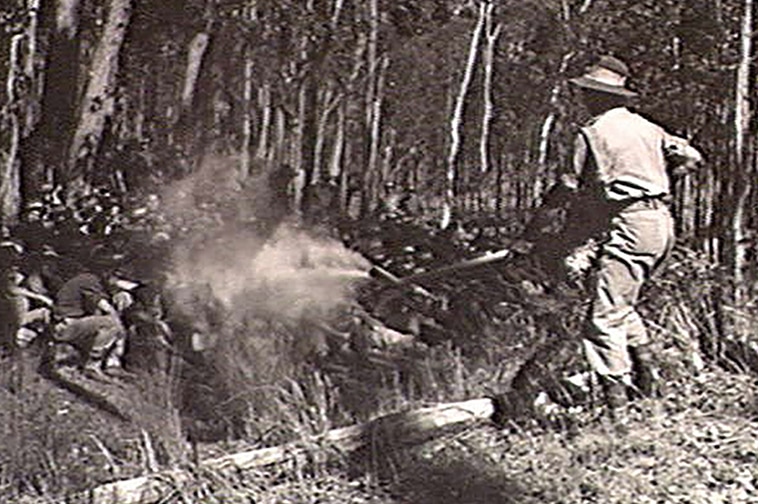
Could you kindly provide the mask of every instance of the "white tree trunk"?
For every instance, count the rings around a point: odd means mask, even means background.
[[[575,53],[569,52],[563,56],[558,72],[559,80],[554,86],[551,92],[549,103],[551,110],[543,123],[540,134],[540,140],[538,150],[538,165],[541,169],[545,167],[547,163],[547,159],[549,151],[549,145],[550,137],[555,120],[555,108],[559,100],[563,74],[566,72],[569,63]]]
[[[331,19],[331,24],[333,29],[337,27],[344,3],[344,0],[334,0],[334,6]]]
[[[321,179],[324,172],[329,173],[329,168],[322,168],[324,164],[323,160],[327,129],[331,115],[341,102],[342,95],[335,93],[331,84],[326,87],[323,93],[322,99],[320,100],[323,105],[323,109],[319,118],[317,126],[317,134],[314,157],[315,172],[314,175],[314,181]]]
[[[56,8],[56,27],[59,32],[64,32],[69,38],[73,38],[76,36],[78,29],[78,16],[79,0],[58,0]]]
[[[240,171],[239,176],[241,182],[249,177],[251,170],[251,150],[253,130],[252,125],[252,120],[253,76],[253,61],[248,51],[245,51],[245,60],[243,64],[243,102],[242,135],[242,141],[240,157]]]
[[[752,47],[753,15],[753,0],[745,0],[741,32],[741,58],[737,71],[735,105],[735,143],[737,164],[736,168],[738,175],[735,181],[736,192],[735,210],[732,223],[734,244],[734,266],[733,271],[736,288],[735,297],[738,301],[742,297],[744,280],[743,274],[747,259],[747,252],[744,237],[744,222],[745,206],[747,202],[751,187],[750,165],[752,161],[747,159],[748,151],[746,143],[751,118],[750,99],[750,71]]]
[[[374,130],[377,93],[377,75],[380,62],[378,56],[378,47],[380,16],[378,0],[369,0],[369,22],[370,28],[367,43],[367,66],[368,74],[366,80],[367,86],[365,102],[365,121],[364,126],[368,134],[367,143],[367,154],[364,169],[362,211],[373,212],[376,197],[375,184],[379,145]]]
[[[745,0],[741,36],[741,58],[737,70],[735,108],[735,140],[737,160],[739,165],[743,165],[745,152],[745,142],[750,120],[750,88],[749,84],[750,70],[750,61],[752,49],[752,8],[753,0]]]
[[[8,72],[6,81],[7,109],[6,113],[8,137],[7,145],[0,146],[0,161],[2,162],[0,176],[0,222],[4,225],[11,225],[15,223],[19,213],[21,200],[20,195],[19,149],[21,122],[18,114],[20,109],[19,104],[19,98],[16,93],[17,78],[23,71],[19,61],[21,57],[21,48],[24,38],[24,34],[16,34],[11,38],[8,65]]]
[[[203,60],[211,38],[207,32],[200,32],[194,36],[188,48],[186,69],[181,101],[184,110],[191,108],[193,103],[197,81],[198,81]]]
[[[284,112],[279,106],[275,110],[275,146],[269,150],[269,157],[267,161],[269,167],[274,166],[274,163],[279,162],[287,158],[286,157],[287,120]]]
[[[502,28],[502,23],[492,27],[492,12],[495,6],[489,2],[486,7],[485,31],[486,33],[486,44],[483,56],[484,63],[483,98],[484,106],[482,120],[480,143],[480,166],[482,173],[489,172],[490,158],[489,144],[490,138],[490,127],[493,114],[492,91],[492,87],[494,64],[494,55],[496,44]]]
[[[261,162],[265,161],[268,156],[270,131],[272,120],[272,108],[271,85],[267,80],[259,89],[259,106],[262,112],[259,128],[258,143],[256,150],[255,159]],[[252,70],[249,75],[252,79]]]
[[[381,121],[381,117],[383,102],[383,97],[384,81],[386,70],[389,65],[389,58],[385,56],[381,58],[379,70],[376,77],[376,92],[371,107],[370,147],[369,165],[370,171],[374,176],[380,174],[379,165],[381,155],[380,153],[382,140]],[[379,193],[379,188],[377,187],[372,191],[375,195]],[[372,182],[376,184],[380,181],[375,177]]]
[[[457,162],[462,139],[461,132],[465,101],[473,75],[484,27],[487,7],[485,2],[480,2],[478,18],[472,34],[468,57],[460,89],[456,99],[450,126],[451,143],[447,161],[447,166],[445,184],[445,192],[443,204],[443,213],[440,225],[442,229],[447,228],[451,221],[455,195],[455,183],[457,176]]]
[[[69,151],[68,162],[69,170],[73,170],[79,162],[85,158],[90,159],[98,148],[108,118],[114,113],[114,97],[119,56],[130,20],[131,8],[131,0],[109,0],[107,18],[103,31],[97,44],[89,70],[89,77],[79,110],[79,119]],[[74,173],[74,179],[83,178],[83,173]]]
[[[342,164],[344,155],[345,143],[345,138],[346,120],[347,114],[346,109],[348,101],[343,99],[340,103],[337,112],[337,121],[336,132],[332,152],[332,156],[329,171],[329,175],[332,177],[338,177],[342,172]]]
[[[38,40],[39,13],[41,0],[28,0],[27,8],[28,16],[28,24],[26,32],[27,48],[24,70],[31,92],[27,104],[24,123],[23,134],[25,136],[29,135],[33,129],[39,117],[40,98],[43,92],[41,84],[41,80],[37,78]]]

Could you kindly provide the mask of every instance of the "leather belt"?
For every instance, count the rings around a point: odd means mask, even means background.
[[[639,198],[636,199],[619,202],[618,211],[650,210],[656,210],[664,208],[668,208],[668,206],[670,199],[668,195],[661,195],[659,196],[655,196]]]

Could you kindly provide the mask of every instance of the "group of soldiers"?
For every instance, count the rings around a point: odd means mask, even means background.
[[[144,265],[127,262],[128,246],[120,242],[122,235],[132,234],[149,211],[150,201],[128,213],[123,210],[126,205],[117,197],[105,191],[94,191],[65,201],[61,191],[53,189],[43,193],[40,199],[28,205],[19,223],[11,228],[4,228],[0,244],[0,330],[0,347],[5,354],[44,343],[47,364],[53,367],[76,366],[93,378],[101,379],[125,377],[127,373],[124,364],[128,335],[148,328],[158,337],[170,332],[162,317],[160,304],[156,302],[157,291]],[[123,245],[114,248],[116,241]]]

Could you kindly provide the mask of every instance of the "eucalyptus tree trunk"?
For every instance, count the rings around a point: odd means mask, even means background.
[[[365,118],[364,127],[366,134],[364,147],[363,188],[361,203],[361,214],[365,215],[373,211],[375,206],[377,195],[375,188],[376,171],[378,167],[379,140],[374,134],[375,119],[374,115],[376,108],[375,104],[377,97],[379,57],[378,53],[380,12],[378,0],[369,0],[369,33],[367,43],[367,71],[365,105]]]
[[[274,144],[269,150],[267,162],[267,167],[273,167],[287,159],[287,134],[288,130],[287,121],[287,117],[281,106],[277,106],[274,110],[274,131],[275,135]]]
[[[255,161],[263,166],[269,158],[270,131],[272,127],[272,117],[273,115],[271,89],[271,82],[265,81],[260,87],[258,91],[259,95],[258,105],[261,111],[261,118],[258,130],[258,142],[255,153]],[[252,68],[250,74],[245,77],[252,78]]]
[[[66,174],[66,160],[71,138],[76,122],[77,97],[80,93],[78,74],[81,42],[78,31],[78,18],[79,0],[59,0],[55,3],[45,2],[40,12],[42,25],[49,34],[44,59],[44,79],[39,79],[41,99],[38,123],[30,135],[29,148],[25,150],[24,184],[26,193],[32,195],[37,192],[38,186],[47,181],[64,179]]]
[[[559,100],[563,77],[568,67],[569,62],[574,56],[575,52],[570,52],[563,55],[558,71],[558,80],[552,89],[549,100],[549,106],[551,110],[543,123],[540,133],[540,137],[538,151],[538,166],[542,172],[546,167],[548,158],[550,137],[555,121],[556,114],[555,108]]]
[[[42,82],[38,75],[38,37],[39,17],[41,0],[28,0],[27,5],[28,21],[26,32],[26,53],[24,65],[24,70],[25,78],[28,83],[29,95],[27,99],[24,125],[22,134],[26,136],[30,134],[39,118],[39,102],[42,92]]]
[[[240,156],[240,170],[239,177],[241,183],[250,176],[251,170],[251,150],[253,131],[252,119],[253,93],[253,71],[254,65],[249,50],[244,50],[245,55],[243,65],[243,101],[242,105],[243,109],[242,120],[242,142]]]
[[[753,0],[744,0],[744,8],[741,31],[741,58],[737,69],[735,105],[735,133],[736,175],[733,179],[735,190],[733,194],[735,198],[732,225],[732,231],[734,247],[733,270],[736,288],[735,293],[736,300],[740,300],[744,291],[744,278],[743,274],[746,264],[746,251],[744,227],[745,223],[745,207],[752,188],[752,167],[753,161],[750,151],[753,143],[748,141],[748,135],[751,117],[750,96],[750,69],[752,49],[753,23]]]
[[[334,139],[328,173],[330,177],[340,177],[342,171],[345,147],[346,126],[347,118],[347,100],[343,98],[338,104],[337,111],[337,121]]]
[[[376,92],[372,106],[370,136],[371,143],[369,165],[374,175],[373,182],[374,186],[373,190],[373,194],[379,194],[380,190],[379,184],[385,181],[385,169],[389,157],[390,160],[392,148],[391,141],[385,148],[385,155],[381,156],[381,147],[383,139],[381,127],[381,119],[384,97],[384,84],[386,72],[389,65],[389,56],[383,55],[380,59],[380,64],[378,73],[376,77]]]
[[[80,0],[58,0],[56,7],[56,26],[58,31],[64,33],[68,38],[72,38],[76,37],[78,30],[78,11],[80,4]]]
[[[195,93],[204,57],[210,42],[210,35],[205,30],[196,34],[190,42],[187,54],[187,61],[181,100],[182,107],[183,111],[190,109],[193,106]]]
[[[334,87],[331,83],[324,89],[321,101],[323,105],[318,121],[316,136],[316,141],[314,157],[314,162],[317,179],[321,180],[329,176],[330,169],[329,165],[323,162],[324,153],[327,131],[331,116],[341,102],[342,96],[334,91]]]
[[[334,0],[334,5],[332,13],[331,21],[330,22],[333,29],[337,26],[344,6],[344,0]]]
[[[456,183],[458,176],[458,158],[462,140],[461,132],[465,102],[474,72],[478,53],[481,42],[482,34],[484,30],[487,7],[485,2],[480,2],[477,21],[472,34],[468,57],[461,84],[455,103],[450,125],[450,133],[451,139],[450,148],[447,160],[442,219],[439,226],[445,230],[451,222],[456,193]]]
[[[7,138],[0,146],[0,189],[0,224],[11,225],[15,223],[19,213],[21,201],[20,186],[19,145],[21,133],[22,120],[20,116],[21,104],[17,91],[18,80],[23,73],[21,50],[24,39],[24,34],[17,34],[11,37],[9,50],[8,71],[6,79],[6,100],[7,105],[3,119],[6,124],[7,135],[2,135]]]
[[[316,174],[315,158],[316,150],[318,123],[318,93],[319,81],[311,70],[308,75],[304,80],[301,88],[302,126],[301,149],[301,167],[305,178],[304,182],[306,187],[310,185],[314,182]]]
[[[362,152],[363,144],[357,143],[348,138],[349,125],[353,122],[357,123],[361,122],[356,113],[350,113],[356,108],[352,106],[351,100],[354,96],[356,85],[364,67],[367,63],[367,52],[369,44],[369,35],[359,31],[353,54],[353,66],[349,77],[345,85],[344,98],[340,110],[340,118],[341,130],[338,126],[338,133],[342,133],[342,140],[339,135],[335,139],[335,148],[333,156],[333,169],[339,177],[340,183],[340,200],[344,209],[351,210],[351,200],[353,195],[348,189],[351,178],[351,174],[346,162],[352,159],[353,148],[357,152]],[[353,216],[357,217],[368,206],[364,207],[366,187],[362,187],[356,194],[359,198],[357,212]],[[364,177],[363,165],[356,176],[360,178]],[[357,148],[356,144],[362,146]]]
[[[105,128],[107,120],[113,115],[120,53],[131,18],[132,0],[108,0],[107,19],[95,49],[87,75],[89,76],[79,108],[77,125],[68,152],[67,180],[71,186],[80,185],[84,182],[100,144]]]
[[[340,103],[337,110],[337,122],[329,170],[329,177],[338,179],[339,187],[339,209],[341,213],[346,209],[347,203],[347,185],[348,181],[347,176],[347,171],[344,167],[344,160],[349,154],[346,150],[346,134],[347,112],[347,100],[343,99]]]
[[[46,157],[40,145],[51,141],[35,130],[41,118],[42,104],[44,89],[44,81],[41,77],[40,72],[44,61],[43,54],[39,51],[41,4],[41,0],[26,0],[27,23],[24,31],[25,37],[25,43],[23,53],[24,95],[21,106],[24,110],[19,112],[22,121],[21,130],[21,142],[19,146],[19,161],[23,167],[20,176],[21,191],[24,196],[32,197],[36,195],[43,183],[47,181],[45,166]]]
[[[493,23],[492,14],[494,7],[493,3],[488,3],[485,12],[485,33],[486,43],[483,55],[484,63],[483,96],[483,108],[480,143],[480,168],[483,173],[489,172],[490,166],[490,127],[493,114],[492,91],[492,87],[494,64],[494,54],[496,45],[503,25],[499,23],[493,27]]]

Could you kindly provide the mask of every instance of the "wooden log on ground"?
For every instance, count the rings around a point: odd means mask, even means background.
[[[192,480],[196,472],[245,471],[287,462],[317,450],[335,449],[342,453],[352,452],[377,441],[389,441],[396,445],[417,443],[428,439],[441,429],[491,417],[494,409],[491,399],[475,399],[461,402],[441,404],[420,409],[383,416],[365,424],[334,429],[320,435],[278,446],[242,452],[204,461],[199,464],[198,471],[176,469],[127,480],[114,482],[97,487],[89,493],[88,502],[95,504],[149,504],[161,501],[169,494]]]

